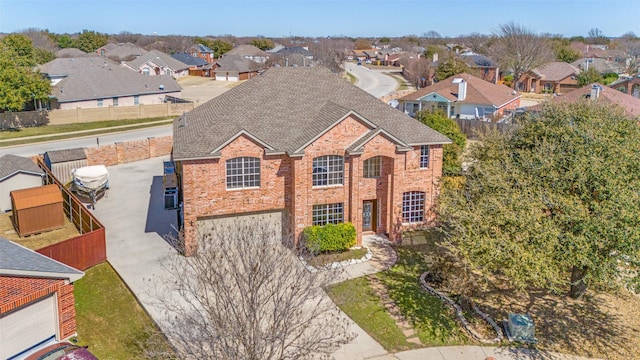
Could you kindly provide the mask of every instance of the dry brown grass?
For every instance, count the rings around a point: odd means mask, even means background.
[[[23,237],[19,236],[14,227],[12,221],[12,212],[9,212],[0,214],[0,236],[33,250],[35,250],[60,242],[79,235],[79,233],[74,225],[65,217],[65,222],[63,228]]]

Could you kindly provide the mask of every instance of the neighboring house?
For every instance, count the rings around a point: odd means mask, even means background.
[[[129,61],[141,56],[148,52],[146,50],[131,43],[110,43],[106,45],[97,49],[96,52],[99,56],[108,58],[117,62],[124,61]]]
[[[551,103],[574,103],[582,101],[594,101],[605,104],[616,104],[624,110],[625,114],[632,118],[640,119],[640,99],[606,86],[596,83],[590,85],[574,90],[559,97],[555,97],[550,100]],[[543,110],[544,102],[526,109],[536,112]]]
[[[598,73],[603,74],[613,73],[620,74],[624,73],[625,71],[624,63],[621,63],[601,58],[582,58],[570,63],[575,67],[582,71],[586,71],[593,67]]]
[[[510,113],[520,106],[520,100],[521,96],[505,85],[497,85],[483,80],[465,73],[453,76],[412,93],[399,99],[399,109],[414,117],[416,112],[424,110],[441,110],[452,118],[473,119],[502,117]]]
[[[285,47],[284,45],[278,44],[273,48],[265,51],[268,53],[276,53]]]
[[[263,65],[239,55],[225,55],[225,56],[217,60],[214,67],[215,79],[222,81],[236,81],[249,79],[257,75],[262,70]]]
[[[610,87],[629,95],[630,95],[636,98],[640,98],[640,77],[634,77],[632,78],[628,78],[620,79],[613,83],[609,85]]]
[[[202,59],[208,63],[214,63],[215,55],[213,50],[202,44],[196,44],[187,49],[186,52],[192,56],[197,57]]]
[[[162,52],[156,50],[152,50],[141,56],[131,61],[123,62],[121,66],[138,72],[146,76],[167,75],[177,79],[189,75],[189,65],[177,60],[171,56]]]
[[[442,145],[450,143],[448,138],[398,111],[322,67],[273,68],[209,101],[174,121],[173,136],[173,155],[179,179],[186,253],[191,254],[197,246],[198,235],[224,223],[231,216],[270,223],[293,235],[297,243],[305,226],[352,222],[357,230],[357,244],[361,244],[362,234],[373,233],[386,234],[394,241],[399,240],[404,229],[425,225],[432,217],[431,208],[437,193],[442,169]]]
[[[499,78],[499,67],[498,63],[487,57],[483,55],[476,54],[468,55],[462,55],[460,57],[470,68],[475,75],[483,80],[490,82],[497,85]]]
[[[539,93],[549,93],[560,94],[578,88],[578,83],[577,76],[581,71],[573,65],[563,62],[550,62],[529,71],[524,74],[518,82],[519,90],[524,92]]]
[[[310,52],[307,47],[297,46],[294,46],[290,47],[284,47],[278,51],[277,50],[277,54],[283,56],[296,55],[300,55],[309,60],[313,60],[314,56],[313,57],[313,53]]]
[[[8,154],[0,157],[0,211],[4,212],[12,210],[12,205],[10,195],[11,191],[41,186],[43,185],[44,172],[29,158]]]
[[[199,76],[208,77],[213,76],[213,73],[210,71],[213,65],[208,63],[204,60],[198,57],[192,56],[191,54],[184,52],[180,52],[170,55],[175,59],[189,65],[189,75],[195,76]]]
[[[247,44],[243,44],[245,45],[240,45],[234,48],[228,52],[224,54],[224,56],[237,55],[243,56],[245,58],[264,65],[269,58],[269,54],[253,45]]]
[[[18,358],[41,347],[76,336],[76,316],[73,283],[81,278],[85,273],[0,237],[0,359]]]
[[[52,80],[51,109],[59,109],[92,108],[114,106],[132,106],[164,103],[167,96],[180,98],[182,88],[172,77],[166,75],[146,76],[123,68],[106,59],[88,58],[68,58],[64,59],[56,59],[39,67],[41,72]]]

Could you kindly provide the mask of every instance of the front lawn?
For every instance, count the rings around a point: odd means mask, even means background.
[[[109,263],[103,263],[86,270],[84,277],[73,284],[74,288],[78,341],[80,345],[88,345],[91,352],[101,359],[142,359],[142,344],[146,339],[146,330],[155,326],[151,320],[138,303],[135,298],[112,268]]]
[[[379,298],[370,287],[369,281],[365,278],[356,278],[335,285],[327,289],[327,293],[340,308],[344,312],[388,351],[400,351],[412,348],[414,345],[407,342],[404,335],[393,319],[389,316]]]

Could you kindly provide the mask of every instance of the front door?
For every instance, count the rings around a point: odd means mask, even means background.
[[[377,223],[375,200],[368,200],[363,202],[362,230],[363,232],[370,231],[376,231],[376,227]]]

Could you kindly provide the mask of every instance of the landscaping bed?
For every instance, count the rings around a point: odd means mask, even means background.
[[[367,249],[363,247],[361,248],[351,249],[341,252],[322,253],[305,259],[308,264],[314,267],[319,268],[337,262],[354,259],[360,259],[367,254]]]

